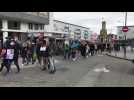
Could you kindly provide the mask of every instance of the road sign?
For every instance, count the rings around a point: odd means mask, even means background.
[[[125,25],[122,29],[123,32],[128,32],[128,27],[126,26]]]

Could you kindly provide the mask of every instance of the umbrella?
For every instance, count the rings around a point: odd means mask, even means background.
[[[76,48],[81,44],[77,43],[73,43],[71,46],[71,48]]]

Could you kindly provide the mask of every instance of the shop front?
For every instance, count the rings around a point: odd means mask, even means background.
[[[11,37],[15,38],[16,39],[21,41],[22,39],[22,34],[24,33],[18,32],[8,32],[8,36]]]
[[[26,41],[29,36],[31,37],[32,36],[28,35],[32,33],[20,32],[8,32],[8,36],[10,37],[14,37],[13,38],[20,41],[21,42],[22,42]]]
[[[22,42],[26,41],[28,37],[31,39],[33,39],[37,37],[41,37],[39,38],[44,37],[44,33],[32,32],[33,33],[20,32],[8,32],[8,36],[11,37],[12,37]]]

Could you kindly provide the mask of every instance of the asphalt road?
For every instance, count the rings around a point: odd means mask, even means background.
[[[30,66],[20,67],[22,68],[20,73],[17,74],[15,68],[12,68],[12,70],[9,75],[5,76],[3,75],[4,71],[1,73],[0,74],[0,87],[114,87],[119,86],[117,87],[130,86],[134,86],[134,66],[131,62],[124,60],[110,57],[106,56],[92,56],[94,57],[85,58],[87,59],[82,58],[74,62],[72,61],[68,61],[62,60],[62,58],[60,57],[56,57],[56,64],[57,72],[54,74],[50,74],[46,71],[41,71],[38,65],[33,65],[35,66],[29,65]]]

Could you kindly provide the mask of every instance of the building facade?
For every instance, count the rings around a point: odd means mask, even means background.
[[[124,33],[122,30],[122,27],[124,26],[118,26],[117,29],[118,38],[121,40],[125,39],[124,38],[124,35],[126,35],[126,39],[134,39],[134,26],[128,26],[128,30],[129,28],[128,32]]]
[[[69,43],[73,40],[75,39],[79,40],[81,39],[90,40],[90,34],[91,32],[89,28],[73,24],[57,20],[56,21],[53,15],[53,12],[49,12],[49,25],[46,25],[45,28],[45,32],[44,36],[45,34],[46,38],[47,36],[50,44],[50,48],[52,48],[51,51],[52,49],[52,53],[57,54],[65,53],[62,51],[64,51],[63,49],[64,43]]]
[[[89,38],[90,34],[90,29],[89,28],[77,25],[64,22],[56,20],[54,20],[54,32],[55,30],[58,34],[59,31],[59,33],[63,33],[62,36],[65,37],[76,39],[91,39]]]
[[[56,38],[66,38],[81,39],[90,39],[90,32],[91,34],[90,28],[85,27],[69,23],[57,20],[56,21],[53,15],[53,12],[50,12],[49,15],[49,25],[46,25],[45,28],[45,35],[50,36]]]
[[[38,35],[38,33],[44,33],[45,29],[45,25],[48,25],[49,23],[49,12],[0,12],[0,38],[4,41],[7,36],[13,36],[19,39],[20,40],[24,41],[25,37],[28,36]]]
[[[57,20],[53,20],[55,19],[51,17],[53,19],[49,20],[51,21],[49,25],[47,26],[46,27],[46,33],[50,33],[49,35],[56,38],[66,38],[81,39],[90,39],[90,34],[91,32],[89,28],[73,24]],[[50,15],[52,16],[51,13]]]

